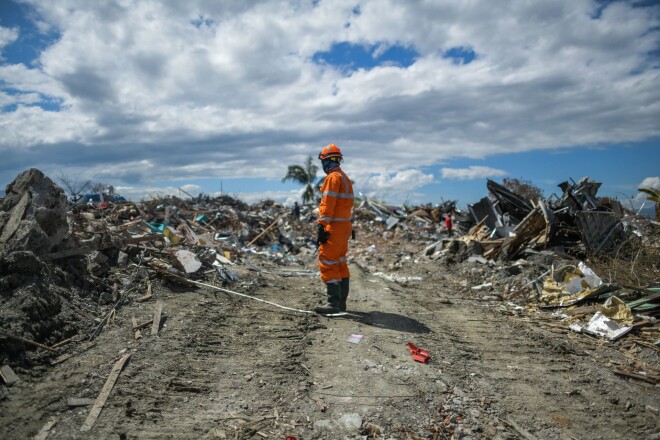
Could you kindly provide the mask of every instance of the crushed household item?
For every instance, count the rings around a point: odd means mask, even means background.
[[[420,348],[410,342],[404,345],[409,346],[409,350],[413,358],[417,362],[424,363],[428,363],[431,358],[428,351]]]
[[[543,283],[541,292],[540,301],[545,305],[551,307],[567,307],[591,297],[596,297],[603,294],[617,290],[618,286],[611,284],[605,283],[588,267],[583,262],[579,262],[577,266],[567,265],[553,271],[548,275]]]
[[[615,321],[607,317],[602,312],[596,312],[591,318],[585,328],[575,323],[570,326],[571,330],[578,332],[585,332],[595,336],[604,337],[611,341],[615,341],[630,331],[633,327],[629,326],[621,326]]]

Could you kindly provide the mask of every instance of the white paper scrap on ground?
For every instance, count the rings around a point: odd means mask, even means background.
[[[590,320],[586,329],[588,331],[599,336],[605,337],[612,341],[617,339],[624,335],[633,328],[629,326],[620,326],[615,321],[608,318],[600,312],[596,312]]]
[[[346,340],[351,343],[358,344],[361,340],[363,337],[363,335],[353,334]]]

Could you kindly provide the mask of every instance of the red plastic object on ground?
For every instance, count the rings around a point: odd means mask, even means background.
[[[431,359],[428,351],[423,349],[419,348],[409,341],[406,345],[408,346],[412,355],[414,360],[421,363],[427,363]]]
[[[288,436],[284,439],[287,440],[296,440],[298,439],[294,436]]]

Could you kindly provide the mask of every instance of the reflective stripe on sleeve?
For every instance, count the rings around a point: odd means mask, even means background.
[[[323,220],[328,222],[332,222],[351,221],[351,218],[337,218],[322,216],[321,217],[320,215],[319,220]]]
[[[345,189],[347,194],[351,194],[347,191],[349,191],[349,187],[347,181],[347,176],[342,172],[344,171],[339,171],[341,177],[343,181]]]
[[[339,193],[332,191],[327,191],[323,193],[322,194],[323,197],[328,196],[332,196],[338,198],[350,199],[354,199],[354,195],[349,193]]]

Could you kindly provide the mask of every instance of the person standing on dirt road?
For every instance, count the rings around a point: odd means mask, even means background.
[[[331,314],[346,310],[346,303],[349,293],[349,271],[346,258],[348,246],[348,241],[352,234],[352,211],[354,203],[353,187],[350,180],[340,167],[343,157],[340,149],[335,144],[330,144],[323,149],[319,155],[324,171],[327,175],[321,188],[321,200],[319,205],[318,232],[319,254],[319,266],[321,277],[327,288],[327,303],[314,309],[318,314]]]

